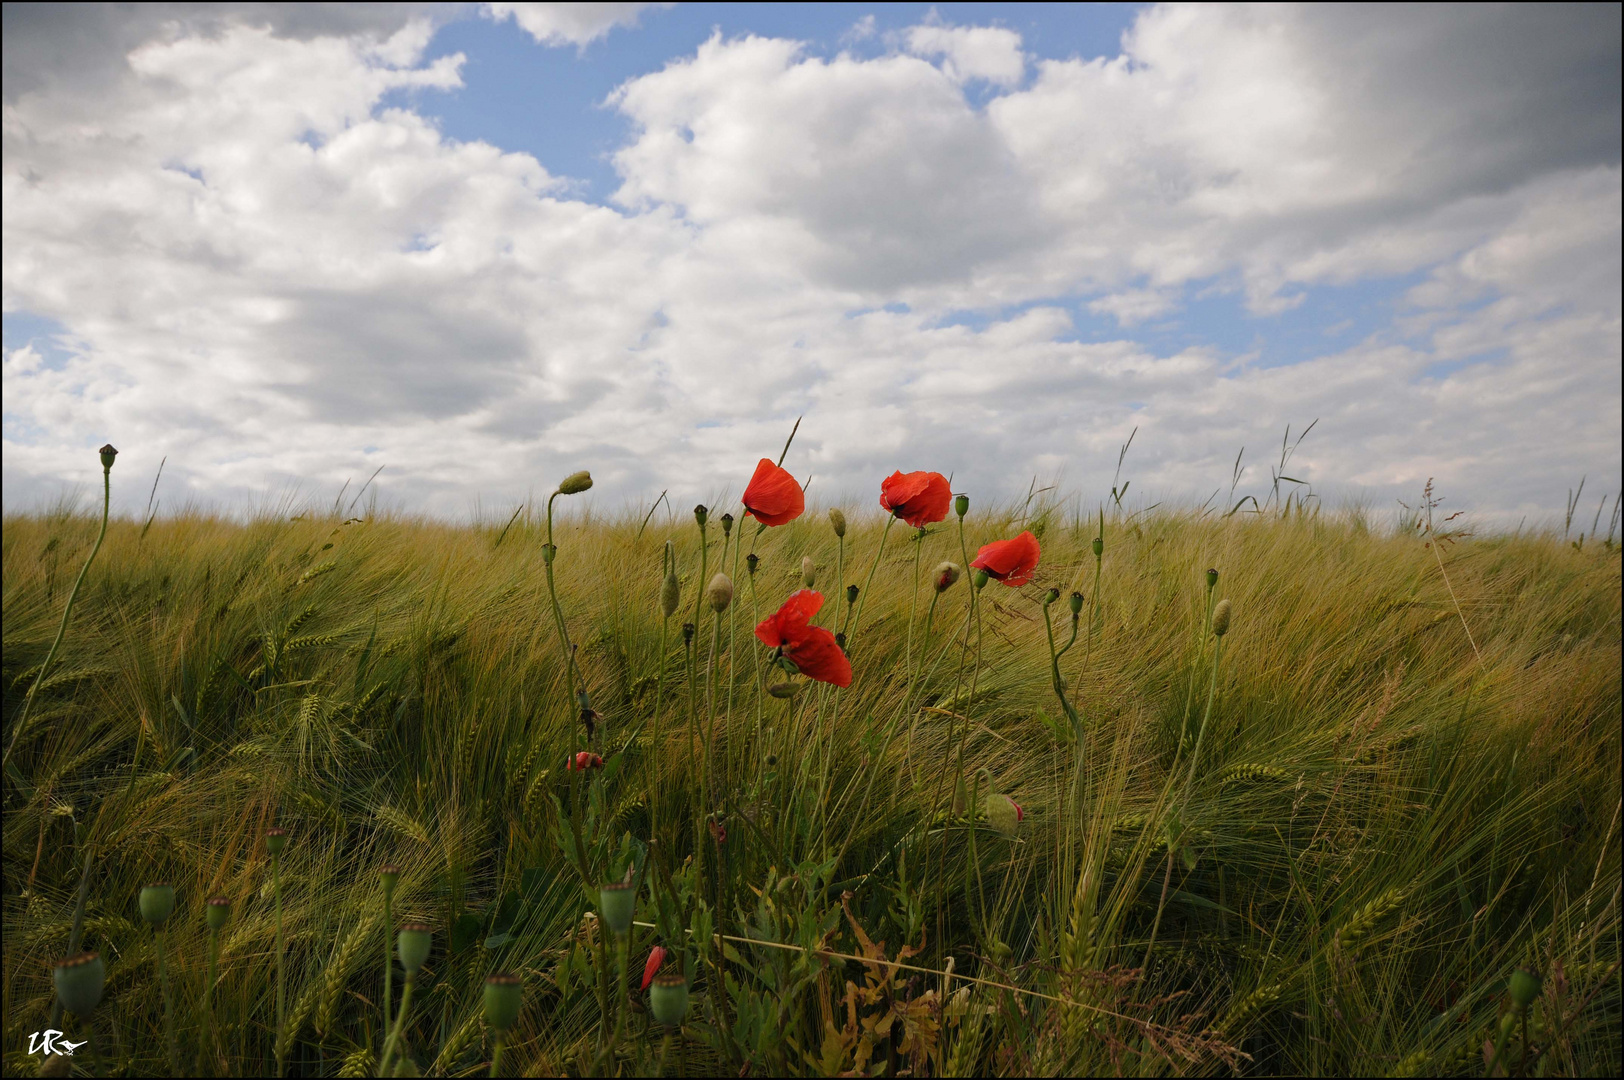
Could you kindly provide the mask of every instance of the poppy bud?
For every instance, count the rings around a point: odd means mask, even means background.
[[[1097,558],[1102,555],[1104,545],[1102,537],[1096,536],[1091,543],[1091,547],[1094,554]]]
[[[1214,609],[1212,617],[1212,631],[1216,637],[1221,637],[1225,635],[1230,627],[1232,606],[1230,600],[1226,598],[1219,601]]]
[[[651,1012],[656,1022],[669,1027],[680,1025],[689,1011],[689,990],[686,977],[679,975],[655,976],[651,987],[650,998]]]
[[[805,684],[789,683],[779,683],[767,688],[770,696],[781,699],[789,699],[794,697],[803,689]]]
[[[852,584],[847,587],[846,592],[846,597],[849,604],[855,604],[859,594],[859,586]]]
[[[958,494],[954,500],[954,509],[957,516],[961,520],[966,516],[969,506],[969,500],[967,495],[963,494]]]
[[[223,928],[229,922],[231,901],[226,897],[216,896],[207,900],[205,913],[207,926],[210,930],[217,931]]]
[[[691,644],[695,633],[695,627],[693,623],[689,622],[685,622],[682,626],[682,633],[685,646]]]
[[[58,999],[64,1009],[84,1020],[100,1002],[104,988],[106,971],[104,963],[97,952],[88,952],[75,957],[57,962],[54,967],[53,979]]]
[[[656,945],[651,950],[646,962],[640,989],[647,990],[650,984],[655,978],[669,953],[665,947]]]
[[[733,516],[729,513],[724,513],[719,520],[725,537],[730,536],[731,530],[734,520]]]
[[[753,576],[756,572],[759,564],[759,556],[753,552],[746,556],[746,562],[748,573]]]
[[[600,914],[610,930],[617,935],[629,933],[635,912],[636,893],[634,887],[629,883],[623,882],[607,883],[600,887],[599,896]]]
[[[666,574],[660,590],[660,605],[663,616],[667,618],[674,614],[680,603],[680,584],[677,576],[673,570]]]
[[[840,648],[842,652],[845,652],[846,636],[843,632],[837,632],[835,635],[836,645]]]
[[[1216,569],[1210,568],[1206,571],[1206,577],[1207,587],[1210,589],[1214,588],[1218,580],[1219,574]]]
[[[278,856],[286,847],[288,840],[288,834],[286,830],[281,828],[273,828],[266,831],[266,848],[271,855]]]
[[[1003,794],[994,794],[988,798],[985,805],[988,820],[997,830],[1005,835],[1015,835],[1019,823],[1024,819],[1024,811],[1014,800]]]
[[[1042,603],[1045,608],[1051,605],[1059,599],[1060,595],[1059,589],[1051,587],[1045,594]]]
[[[718,614],[726,610],[732,601],[734,593],[734,587],[731,580],[726,574],[718,573],[713,577],[706,590],[705,597],[707,604]]]
[[[580,751],[566,760],[566,771],[584,771],[602,767],[602,759],[599,755],[586,751]]]
[[[398,882],[401,872],[399,867],[393,864],[387,864],[380,868],[380,879],[387,894],[392,894]]]
[[[175,905],[175,890],[172,884],[149,884],[142,888],[139,895],[138,906],[144,920],[150,925],[156,927],[162,925],[172,915]]]
[[[986,570],[978,569],[973,579],[974,587],[978,590],[984,588],[990,579],[989,575]]]
[[[519,976],[506,973],[497,973],[489,976],[485,982],[483,1002],[485,1019],[491,1028],[504,1032],[511,1028],[516,1020],[522,1004],[522,983]]]
[[[585,491],[592,487],[593,481],[588,471],[582,470],[569,475],[560,484],[558,488],[558,494],[571,495]]]
[[[694,508],[694,515],[697,523],[702,530],[705,526],[708,518],[708,510],[702,503]]]
[[[1070,595],[1068,602],[1071,611],[1074,616],[1080,615],[1084,602],[1084,595],[1079,591],[1073,591]]]
[[[961,570],[957,565],[949,561],[944,561],[934,570],[934,587],[938,593],[943,592],[954,584],[961,575]]]
[[[1525,1010],[1542,992],[1542,981],[1539,976],[1520,967],[1511,974],[1508,984],[1509,993],[1515,1009],[1520,1012]]]
[[[725,844],[728,835],[725,827],[721,822],[714,820],[707,822],[708,829],[714,841],[719,847]]]
[[[831,525],[837,538],[844,538],[846,531],[846,518],[842,511],[838,508],[831,508],[828,514]]]
[[[804,556],[801,563],[802,579],[805,587],[811,588],[815,585],[816,571],[815,565],[810,556]]]
[[[409,976],[414,976],[426,962],[431,950],[432,938],[432,929],[429,925],[421,923],[405,923],[400,927],[397,937],[397,949],[400,961]]]
[[[99,453],[101,462],[105,470],[110,470],[118,453],[117,449],[109,443],[100,448]]]

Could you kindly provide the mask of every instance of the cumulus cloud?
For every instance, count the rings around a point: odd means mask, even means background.
[[[1460,504],[1503,515],[1552,511],[1578,473],[1618,472],[1620,449],[1620,175],[1617,8],[1425,9],[1154,7],[1141,14],[1116,60],[1038,62],[1028,71],[1013,31],[925,23],[882,57],[820,56],[791,40],[720,36],[619,88],[608,103],[632,121],[613,206],[586,203],[533,156],[451,139],[388,94],[409,87],[456,88],[464,57],[425,60],[439,13],[241,6],[217,16],[172,4],[174,17],[88,15],[105,77],[54,81],[49,62],[13,64],[13,6],[6,7],[4,308],[57,321],[66,331],[5,355],[5,489],[11,506],[95,475],[94,446],[111,437],[131,473],[157,467],[197,495],[231,500],[296,484],[331,489],[386,462],[385,494],[415,508],[457,514],[471,496],[519,499],[577,467],[592,467],[602,494],[733,490],[803,412],[793,465],[826,495],[869,490],[891,468],[940,468],[982,498],[1022,493],[1033,473],[1092,483],[1134,427],[1135,490],[1199,500],[1227,477],[1238,446],[1277,442],[1284,423],[1323,419],[1296,461],[1328,492],[1410,493],[1435,474]],[[1413,284],[1375,329],[1267,369],[1210,345],[1155,347],[1138,336],[1200,291],[1244,302],[1261,334],[1310,290],[1400,277]],[[635,17],[634,6],[488,5],[544,43],[584,43]],[[1085,340],[1084,311],[1114,319],[1117,340]],[[983,105],[965,95],[972,78],[993,89]],[[76,40],[36,24],[40,42]]]
[[[669,3],[585,3],[494,2],[481,5],[488,16],[499,21],[510,18],[541,45],[571,45],[581,47],[608,35],[615,27],[634,27],[645,9],[671,7]]]

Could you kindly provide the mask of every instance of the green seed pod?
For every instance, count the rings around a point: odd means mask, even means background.
[[[789,699],[794,697],[803,689],[805,684],[797,683],[779,683],[768,687],[769,696],[780,699]]]
[[[958,565],[949,561],[944,561],[938,565],[933,573],[933,582],[935,590],[939,593],[944,592],[954,584],[961,577],[961,570]]]
[[[1084,604],[1084,595],[1079,591],[1073,591],[1069,597],[1068,602],[1071,613],[1075,616],[1080,615],[1082,609]]]
[[[1060,599],[1060,589],[1051,587],[1044,595],[1042,605],[1046,608]]]
[[[725,537],[730,536],[731,531],[734,521],[733,516],[729,513],[724,513],[719,520]]]
[[[146,885],[140,891],[138,905],[142,917],[150,925],[156,927],[166,922],[173,912],[176,901],[174,885],[160,883]]]
[[[685,622],[681,627],[683,639],[685,646],[691,645],[695,634],[695,625],[690,622]]]
[[[674,614],[680,604],[680,585],[679,580],[675,572],[668,572],[665,577],[660,590],[660,603],[662,614],[667,618]]]
[[[848,604],[855,604],[859,594],[859,586],[852,584],[847,587],[846,592],[846,597]]]
[[[1212,630],[1215,636],[1221,637],[1225,635],[1230,627],[1232,606],[1230,600],[1226,598],[1219,601],[1214,609],[1212,617]]]
[[[58,999],[64,1009],[83,1020],[95,1009],[101,999],[105,983],[106,967],[98,953],[89,952],[55,963],[53,979]]]
[[[752,577],[756,572],[760,561],[758,555],[753,552],[746,556],[746,563],[748,572]]]
[[[286,848],[288,841],[288,835],[287,830],[278,827],[267,830],[266,837],[266,848],[271,855],[278,856]]]
[[[1210,568],[1206,572],[1206,580],[1209,590],[1215,587],[1218,580],[1219,574],[1216,569]]]
[[[1525,969],[1520,968],[1515,970],[1509,978],[1508,989],[1514,1006],[1519,1012],[1525,1010],[1541,993],[1543,984],[1539,976]]]
[[[517,1019],[522,1003],[522,983],[519,976],[506,973],[497,973],[488,977],[485,983],[483,1001],[484,1013],[487,1023],[495,1030],[504,1032],[511,1028]]]
[[[398,882],[401,872],[400,868],[393,864],[387,864],[380,868],[380,879],[386,893],[392,895]]]
[[[588,471],[582,470],[569,475],[559,484],[558,494],[571,495],[585,491],[592,487],[593,481]]]
[[[230,919],[231,903],[227,897],[218,896],[207,899],[205,912],[206,924],[210,930],[217,931],[224,928]]]
[[[405,1053],[397,1055],[396,1063],[393,1067],[393,1076],[399,1078],[412,1078],[421,1077],[422,1073],[415,1060]]]
[[[954,509],[957,516],[961,520],[966,516],[969,506],[969,499],[967,495],[963,494],[958,494],[954,500]]]
[[[628,883],[609,883],[600,887],[599,898],[600,912],[604,921],[612,932],[618,935],[629,933],[635,911],[636,894],[633,886]]]
[[[803,583],[806,588],[810,588],[814,587],[816,579],[816,567],[810,556],[803,556],[801,563],[802,579]]]
[[[836,632],[835,637],[837,645],[843,653],[846,651],[846,635],[842,632]]]
[[[974,587],[978,590],[983,589],[991,578],[985,569],[977,569],[973,579]]]
[[[689,990],[686,978],[681,975],[655,976],[650,989],[650,1009],[656,1022],[669,1027],[680,1025],[689,1011]]]
[[[432,941],[432,929],[429,925],[421,923],[406,923],[401,925],[397,938],[397,950],[401,964],[409,975],[415,975],[426,962],[430,954]]]
[[[542,545],[541,549],[545,564],[550,565],[554,562],[557,549],[555,544],[547,543]]]
[[[1092,552],[1097,558],[1102,555],[1104,545],[1102,537],[1096,536],[1091,543]]]
[[[698,504],[694,509],[694,516],[697,523],[703,531],[708,519],[708,509],[702,504]]]
[[[102,446],[99,450],[100,460],[105,470],[110,470],[119,451],[109,443]]]
[[[834,532],[838,539],[845,536],[847,524],[845,516],[839,508],[831,508],[828,513],[829,519]]]
[[[719,614],[725,611],[731,603],[734,595],[734,587],[732,581],[726,574],[718,573],[713,577],[706,590],[705,597],[707,603],[713,611]]]

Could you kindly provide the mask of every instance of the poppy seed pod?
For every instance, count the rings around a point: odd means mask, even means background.
[[[969,506],[969,499],[967,495],[963,494],[958,494],[954,500],[954,509],[957,517],[962,520],[966,516]]]
[[[753,576],[756,572],[759,565],[759,556],[753,552],[746,556],[746,564],[748,573]]]
[[[380,879],[387,894],[392,894],[398,882],[401,872],[400,868],[393,864],[387,864],[380,869]]]
[[[845,536],[847,524],[845,516],[839,508],[831,508],[828,513],[829,519],[834,532],[838,539]]]
[[[635,911],[636,894],[632,884],[621,882],[606,884],[600,887],[599,898],[600,912],[604,921],[612,932],[618,935],[629,933]]]
[[[768,687],[769,696],[780,699],[789,699],[794,697],[803,689],[805,684],[789,683],[779,683]]]
[[[266,831],[266,848],[271,855],[278,856],[286,848],[288,841],[288,835],[287,830],[280,828],[273,828]]]
[[[109,443],[102,446],[99,450],[100,460],[105,470],[110,470],[119,451]]]
[[[848,586],[846,590],[846,598],[849,604],[855,604],[859,594],[859,586],[854,584]]]
[[[705,597],[707,603],[715,612],[719,614],[725,611],[731,603],[734,593],[734,587],[732,581],[726,574],[718,573],[711,580],[706,590]]]
[[[223,928],[229,921],[231,906],[230,900],[225,897],[218,896],[207,899],[205,912],[206,924],[210,930],[217,931]]]
[[[1097,558],[1102,555],[1104,545],[1102,537],[1096,536],[1091,543],[1092,552]]]
[[[588,471],[582,470],[569,475],[559,484],[558,494],[571,495],[585,491],[592,487],[593,481]]]
[[[697,524],[703,529],[707,523],[708,517],[708,509],[702,504],[698,504],[694,509],[694,514]]]
[[[556,556],[557,547],[551,543],[547,543],[542,545],[541,549],[545,563],[549,565],[553,563]]]
[[[682,633],[685,646],[692,643],[695,633],[695,625],[690,622],[685,622],[682,626]]]
[[[680,1025],[687,1015],[689,1008],[689,990],[686,978],[681,975],[655,976],[650,989],[650,1002],[651,1012],[656,1022],[669,1027]]]
[[[1084,602],[1084,595],[1079,591],[1073,591],[1068,598],[1068,603],[1071,613],[1075,616],[1080,615]]]
[[[507,973],[497,973],[489,976],[485,983],[483,1001],[485,1019],[491,1028],[504,1032],[511,1028],[516,1020],[522,1004],[522,983],[519,976]]]
[[[64,1009],[84,1020],[99,1003],[104,989],[106,972],[104,963],[97,952],[88,952],[54,964],[53,979],[58,999]]]
[[[1514,1006],[1519,1012],[1525,1010],[1538,997],[1542,990],[1542,981],[1539,976],[1520,967],[1514,971],[1508,981],[1508,989]]]
[[[1215,587],[1220,573],[1215,568],[1209,568],[1206,572],[1206,582],[1209,589]]]
[[[990,575],[984,570],[978,569],[973,579],[974,587],[978,590],[983,589],[990,579]]]
[[[1219,601],[1213,611],[1211,627],[1214,635],[1220,637],[1225,635],[1230,626],[1232,607],[1230,600],[1226,598]]]
[[[838,648],[845,652],[846,646],[846,635],[842,632],[837,632],[835,635],[835,641]]]
[[[143,919],[150,925],[156,927],[166,922],[173,912],[176,899],[174,885],[159,883],[144,886],[139,893],[138,906]]]
[[[933,573],[933,581],[936,592],[940,593],[951,587],[960,578],[962,571],[958,565],[949,561],[944,561],[938,565]]]
[[[724,513],[719,520],[725,537],[730,536],[732,526],[734,522],[733,516],[729,513]]]
[[[432,929],[429,925],[421,923],[406,923],[401,925],[397,937],[397,950],[401,964],[409,976],[414,976],[426,962],[431,950],[432,938]]]
[[[660,590],[660,605],[663,616],[667,618],[674,614],[680,603],[680,584],[677,576],[674,571],[666,574]]]
[[[1044,595],[1042,603],[1045,608],[1051,605],[1060,598],[1060,592],[1058,588],[1051,587]]]
[[[801,563],[802,580],[805,587],[810,588],[814,587],[816,580],[816,568],[814,563],[810,556],[803,556]]]

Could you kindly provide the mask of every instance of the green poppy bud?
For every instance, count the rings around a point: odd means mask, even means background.
[[[386,893],[392,895],[398,882],[401,872],[399,867],[393,864],[387,864],[380,868],[380,879]]]
[[[846,598],[849,604],[855,604],[859,594],[859,586],[852,584],[847,587],[846,592]]]
[[[844,538],[847,525],[845,516],[841,510],[837,508],[831,508],[828,513],[829,519],[834,532],[837,538]]]
[[[483,1000],[484,1014],[487,1022],[493,1029],[504,1032],[511,1028],[516,1020],[522,1004],[522,983],[519,976],[506,973],[497,973],[489,976],[485,983]]]
[[[1214,588],[1218,580],[1219,574],[1216,569],[1210,568],[1206,572],[1206,579],[1208,590]]]
[[[991,578],[985,569],[977,569],[973,579],[974,587],[978,590],[983,589]]]
[[[753,576],[756,572],[759,564],[759,557],[756,553],[751,553],[745,557],[748,573]]]
[[[99,453],[101,462],[105,470],[110,470],[119,451],[109,443],[100,448]]]
[[[1051,605],[1060,598],[1060,592],[1058,588],[1051,587],[1045,594],[1042,603],[1045,608]]]
[[[687,1015],[689,1008],[689,990],[686,978],[681,975],[655,976],[650,989],[650,1009],[656,1022],[669,1027],[680,1025]]]
[[[1007,836],[1014,836],[1024,816],[1023,808],[1008,796],[1000,793],[995,793],[987,798],[985,808],[989,822],[1001,833]]]
[[[206,924],[210,930],[217,931],[224,928],[230,919],[231,902],[227,897],[217,896],[207,899],[205,912]]]
[[[1541,993],[1543,984],[1539,976],[1524,969],[1520,968],[1515,970],[1509,978],[1508,989],[1514,1006],[1519,1012],[1525,1010]]]
[[[1069,597],[1068,602],[1071,613],[1075,616],[1080,615],[1084,602],[1084,595],[1079,591],[1073,591]]]
[[[166,922],[173,912],[177,900],[173,884],[148,884],[142,888],[139,895],[138,906],[143,919],[150,925],[156,927]]]
[[[1230,627],[1232,607],[1230,600],[1226,598],[1219,601],[1214,609],[1212,617],[1212,631],[1215,636],[1221,637],[1225,635]]]
[[[802,577],[803,584],[807,588],[811,588],[815,585],[816,575],[816,568],[814,563],[810,556],[804,556],[801,563]]]
[[[794,697],[803,689],[805,684],[797,683],[778,683],[768,688],[769,695],[779,699],[789,699]]]
[[[1102,537],[1096,536],[1091,543],[1092,552],[1097,558],[1102,555],[1104,545]]]
[[[558,494],[571,495],[585,491],[592,487],[593,481],[588,471],[582,470],[567,476],[560,484],[558,488]]]
[[[600,912],[604,921],[612,932],[618,935],[629,933],[635,911],[636,894],[633,886],[628,883],[610,883],[601,886],[599,896]]]
[[[675,572],[668,572],[665,577],[660,590],[660,603],[662,614],[668,618],[674,614],[680,603],[680,585],[679,580]]]
[[[694,515],[697,523],[702,530],[705,527],[708,519],[708,509],[702,504],[698,504],[694,509]]]
[[[713,611],[719,614],[725,611],[732,601],[734,594],[734,587],[732,581],[726,574],[718,573],[713,577],[706,590],[705,597],[707,603]]]
[[[97,952],[88,952],[54,964],[53,979],[58,999],[64,1009],[83,1020],[95,1009],[101,999],[105,983],[106,968],[104,963]]]
[[[393,1068],[393,1076],[399,1078],[416,1078],[422,1075],[420,1068],[408,1054],[402,1053],[397,1055],[396,1062]]]
[[[400,961],[409,976],[414,976],[426,962],[430,954],[432,941],[432,929],[429,925],[421,923],[406,923],[401,925],[397,937],[397,950]]]
[[[954,497],[954,509],[957,517],[962,520],[966,516],[969,506],[969,497],[964,494],[960,494]]]
[[[286,847],[288,842],[288,835],[287,830],[278,827],[267,830],[266,837],[266,846],[269,853],[274,856],[279,856]]]

